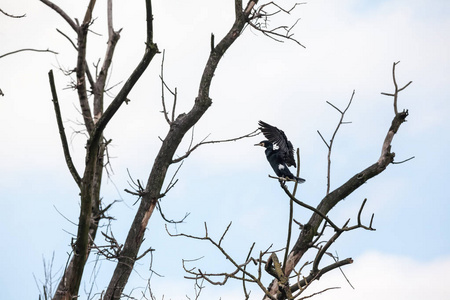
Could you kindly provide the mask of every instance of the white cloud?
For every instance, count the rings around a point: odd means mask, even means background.
[[[324,275],[320,280],[313,283],[301,296],[306,296],[330,287],[339,287],[339,289],[330,290],[313,298],[319,300],[323,299],[370,300],[388,299],[403,300],[421,300],[425,299],[442,300],[450,299],[450,288],[447,283],[448,270],[450,266],[450,256],[443,257],[429,261],[422,262],[407,257],[375,252],[368,252],[354,259],[354,263],[343,267],[343,271],[354,288],[353,290],[338,269]],[[152,280],[153,290],[158,299],[164,294],[164,299],[185,299],[185,295],[192,297],[194,293],[193,286],[193,281],[187,281],[180,278],[173,278],[168,285],[166,278],[160,278],[154,277]],[[205,288],[200,299],[213,299],[234,300],[243,299],[242,287],[238,282],[231,280],[228,284],[222,287],[216,287],[204,282]],[[247,287],[252,291],[250,299],[262,299],[262,293],[256,285]],[[136,283],[136,286],[142,285],[142,278],[140,283]]]
[[[320,281],[320,288],[315,286],[315,290],[331,286],[338,286],[342,289],[327,292],[323,296],[319,296],[315,299],[327,299],[330,297],[337,299],[358,300],[363,299],[367,300],[384,299],[400,299],[416,300],[429,299],[440,300],[449,299],[450,295],[450,288],[447,283],[448,273],[450,266],[450,256],[443,257],[424,262],[415,260],[407,257],[375,252],[369,252],[355,259],[353,264],[345,267],[343,269],[347,277],[356,290],[351,289],[344,278],[339,271],[324,275]]]

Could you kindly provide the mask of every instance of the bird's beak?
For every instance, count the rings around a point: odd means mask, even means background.
[[[261,143],[257,143],[259,144],[254,144],[254,146],[263,146],[263,144]]]

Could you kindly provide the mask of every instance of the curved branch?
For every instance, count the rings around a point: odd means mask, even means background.
[[[295,284],[291,286],[291,292],[293,293],[303,287],[307,285],[314,280],[319,279],[323,275],[328,272],[337,268],[339,268],[345,265],[352,264],[353,262],[352,258],[349,258],[336,262],[321,269],[316,273],[312,273],[308,276],[302,280],[299,281]]]
[[[299,200],[291,193],[290,192],[286,186],[287,185],[281,185],[282,188],[285,192],[290,198],[292,200],[299,205],[308,209],[312,211],[317,214],[324,219],[337,231],[338,231],[341,229],[336,225],[324,214],[319,210],[314,207],[307,204]]]
[[[319,264],[320,263],[323,256],[331,245],[334,243],[345,230],[344,230],[348,224],[350,220],[349,218],[343,226],[341,230],[340,228],[327,242],[323,247],[321,247],[316,256],[313,264],[312,271],[313,273],[317,273]]]
[[[26,17],[26,14],[20,15],[13,15],[8,13],[4,11],[0,8],[0,12],[9,17],[14,18],[21,18]]]
[[[235,141],[237,141],[244,138],[253,137],[259,134],[258,129],[257,129],[248,134],[235,138],[221,140],[203,141],[197,144],[193,147],[188,150],[185,155],[182,156],[172,160],[172,163],[177,163],[185,159],[186,158],[194,151],[199,147],[203,145],[209,144],[220,143]]]
[[[40,52],[47,52],[55,54],[57,54],[59,53],[49,49],[41,50],[42,49],[25,48],[26,49],[21,49],[6,53],[2,55],[0,55],[0,59],[9,55],[15,54],[21,52],[27,51]]]
[[[69,170],[79,188],[81,185],[81,178],[78,173],[74,165],[71,157],[65,132],[62,120],[60,108],[57,94],[54,79],[53,72],[51,69],[48,74],[49,78],[53,101],[55,113],[57,120],[58,127],[61,140],[65,159]]]
[[[58,6],[52,2],[48,0],[40,0],[40,1],[48,6],[60,15],[72,28],[75,32],[77,32],[79,27],[65,12],[64,10],[63,10]]]

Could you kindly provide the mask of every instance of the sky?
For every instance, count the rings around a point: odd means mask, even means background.
[[[298,199],[316,206],[326,193],[327,150],[317,131],[329,140],[341,116],[326,101],[344,109],[354,89],[356,94],[344,120],[351,123],[342,126],[337,134],[332,153],[331,188],[336,188],[352,176],[378,160],[382,143],[394,114],[391,98],[380,94],[393,91],[392,64],[398,61],[396,78],[400,86],[414,81],[399,97],[399,110],[408,109],[409,115],[391,144],[397,161],[415,158],[404,163],[392,165],[341,202],[329,215],[336,224],[354,223],[362,200],[368,198],[362,217],[368,223],[373,212],[376,231],[357,230],[343,234],[330,250],[341,258],[353,257],[354,263],[342,269],[352,286],[338,270],[327,274],[304,295],[330,287],[341,287],[318,295],[314,299],[449,299],[450,291],[447,282],[450,267],[449,198],[445,188],[449,178],[450,123],[446,114],[450,112],[450,2],[445,0],[421,1],[392,0],[388,1],[351,0],[333,1],[313,0],[299,6],[291,15],[276,16],[269,24],[295,24],[294,35],[306,48],[292,42],[278,43],[248,27],[224,56],[215,74],[211,89],[212,106],[195,127],[193,141],[226,139],[243,135],[256,129],[259,119],[282,129],[301,154],[301,176],[307,180],[299,189]],[[54,114],[47,74],[50,69],[54,70],[66,130],[76,167],[82,171],[85,139],[75,92],[67,88],[69,81],[59,69],[73,69],[76,59],[74,48],[55,28],[76,39],[70,27],[55,13],[38,1],[25,0],[19,1],[5,0],[0,6],[2,10],[15,15],[27,14],[25,18],[13,19],[0,15],[0,55],[22,48],[51,49],[59,54],[23,52],[0,59],[0,87],[5,96],[0,96],[0,219],[1,259],[0,285],[4,299],[16,299],[19,290],[23,299],[38,299],[38,285],[45,278],[43,262],[49,267],[53,256],[52,275],[56,282],[66,262],[79,211],[78,191],[65,165]],[[169,232],[203,236],[206,221],[209,235],[219,240],[227,225],[232,222],[223,245],[237,261],[244,261],[251,244],[255,241],[255,251],[284,248],[290,202],[276,181],[267,176],[272,173],[262,148],[252,146],[263,138],[258,136],[234,142],[202,146],[186,160],[177,174],[178,183],[160,203],[166,217],[177,220],[190,213],[182,224],[167,224]],[[106,204],[116,201],[111,211],[113,233],[120,242],[124,240],[137,207],[135,197],[124,192],[129,185],[128,171],[134,179],[146,181],[159,146],[168,129],[161,112],[161,84],[159,79],[162,57],[159,53],[130,94],[130,103],[121,108],[105,130],[105,137],[113,139],[109,149],[111,168],[103,183],[102,197]],[[234,1],[154,1],[154,40],[165,53],[164,74],[167,85],[178,90],[177,115],[190,109],[196,96],[199,80],[210,50],[210,34],[214,33],[216,41],[227,32],[233,21]],[[182,259],[197,260],[186,265],[210,272],[232,271],[230,264],[207,242],[168,236],[165,222],[156,211],[150,221],[142,249],[153,248],[152,255],[138,262],[125,291],[139,298],[149,279],[155,299],[194,299],[194,282],[184,279]],[[120,85],[135,67],[143,53],[145,36],[145,10],[143,0],[132,4],[114,3],[115,29],[122,29],[108,86]],[[91,255],[79,299],[88,299],[89,289],[99,293],[107,286],[114,264]],[[104,3],[98,3],[88,45],[88,59],[92,66],[103,56],[106,46]],[[241,283],[231,282],[222,287],[206,284],[199,299],[243,299]],[[85,6],[66,0],[57,0],[57,4],[74,18],[82,19]],[[311,212],[295,206],[294,219],[306,223]],[[191,138],[189,133],[175,155],[184,155]],[[251,299],[262,299],[257,286],[251,286]],[[110,90],[111,97],[119,91],[117,87]],[[169,179],[176,170],[176,166],[170,169]],[[294,227],[294,239],[299,230]]]

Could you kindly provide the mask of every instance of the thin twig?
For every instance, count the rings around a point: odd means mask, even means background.
[[[245,135],[235,138],[221,140],[205,141],[204,140],[188,150],[184,155],[177,158],[172,161],[172,163],[177,163],[183,160],[188,157],[191,153],[199,147],[203,145],[209,144],[220,143],[228,142],[237,141],[244,138],[253,137],[259,134],[260,134],[259,129],[257,129]]]
[[[52,53],[58,55],[56,54],[60,54],[59,53],[49,49],[43,49],[45,50],[40,49],[27,48],[21,49],[9,52],[2,55],[0,55],[0,59],[5,57],[9,55],[15,54],[21,52],[27,51],[38,52],[47,52]]]
[[[20,15],[14,15],[7,13],[0,8],[0,12],[9,17],[14,18],[21,18],[26,17],[26,14]]]
[[[268,28],[268,19],[280,13],[289,14],[299,5],[307,3],[295,3],[290,9],[286,9],[282,7],[274,2],[268,2],[270,3],[263,4],[253,11],[253,13],[249,16],[249,20],[248,25],[260,32],[264,35],[278,42],[282,42],[285,40],[289,40],[293,41],[302,47],[307,48],[297,40],[298,39],[293,38],[292,30],[296,25],[298,23],[299,19],[296,20],[293,25],[289,26],[280,26],[273,28]],[[267,8],[275,8],[276,10],[270,13],[265,10]]]
[[[296,203],[316,213],[328,222],[336,231],[340,230],[340,228],[333,223],[329,218],[317,209],[316,208],[305,203],[299,200],[295,197],[292,194],[284,184],[282,187],[286,194]]]
[[[406,85],[401,88],[398,88],[397,80],[396,79],[396,75],[395,71],[396,65],[400,63],[400,61],[393,63],[392,71],[392,75],[394,86],[394,93],[388,93],[382,92],[381,94],[383,95],[390,96],[394,97],[393,106],[395,115],[397,115],[399,114],[398,109],[398,93],[408,87],[412,82],[413,81],[409,81]]]
[[[190,213],[186,213],[184,217],[180,220],[176,221],[172,219],[172,220],[167,219],[163,212],[162,211],[161,205],[159,201],[156,204],[156,206],[158,210],[159,211],[161,216],[165,222],[172,224],[178,224],[183,223],[186,218],[190,215]]]
[[[205,273],[199,269],[196,273],[195,268],[187,269],[183,262],[183,267],[186,272],[193,275],[194,277],[187,276],[184,278],[198,280],[196,279],[202,278],[211,284],[216,285],[224,285],[230,278],[235,279],[242,281],[252,282],[257,284],[269,299],[276,300],[275,296],[272,296],[261,281],[256,277],[252,274],[246,270],[245,266],[251,262],[251,259],[247,259],[245,263],[239,264],[231,257],[221,245],[221,241],[222,242],[232,223],[229,224],[224,232],[221,237],[219,243],[215,242],[212,238],[208,236],[208,232],[206,222],[205,223],[205,235],[202,237],[195,236],[182,233],[176,234],[171,234],[168,229],[166,224],[166,230],[170,237],[179,237],[181,236],[193,239],[200,240],[204,240],[208,241],[215,246],[236,269],[230,273]],[[221,277],[224,279],[221,281],[215,281],[210,278],[214,277]],[[243,274],[241,277],[237,275],[239,272]]]
[[[334,105],[328,101],[325,102],[335,109],[339,112],[341,116],[339,121],[331,138],[329,143],[327,143],[322,135],[319,131],[317,131],[319,135],[327,147],[328,148],[327,161],[327,190],[326,192],[327,196],[330,192],[331,184],[331,156],[333,144],[337,133],[341,125],[349,123],[343,121],[345,114],[349,108],[353,100],[353,98],[355,94],[355,90],[353,90],[352,94],[348,103],[346,107],[343,111],[338,108]]]
[[[171,120],[169,120],[168,114],[165,103],[165,94],[164,92],[166,88],[170,91],[170,90],[165,83],[164,78],[164,66],[165,52],[165,48],[162,53],[161,68],[160,74],[161,84],[161,95],[163,111],[164,117],[169,125],[171,124]]]
[[[401,164],[406,162],[415,158],[415,156],[413,156],[409,158],[402,161],[396,162],[393,161],[392,164]]]
[[[284,272],[287,262],[288,255],[290,247],[290,243],[292,231],[293,213],[293,200],[294,199],[290,198],[289,207],[289,212],[288,231],[286,245],[285,253],[283,261],[283,272]],[[298,165],[296,177],[298,178],[300,175],[300,151],[298,147],[296,152],[297,160],[297,165]],[[298,185],[298,181],[295,181],[292,195],[293,195],[295,198]]]

